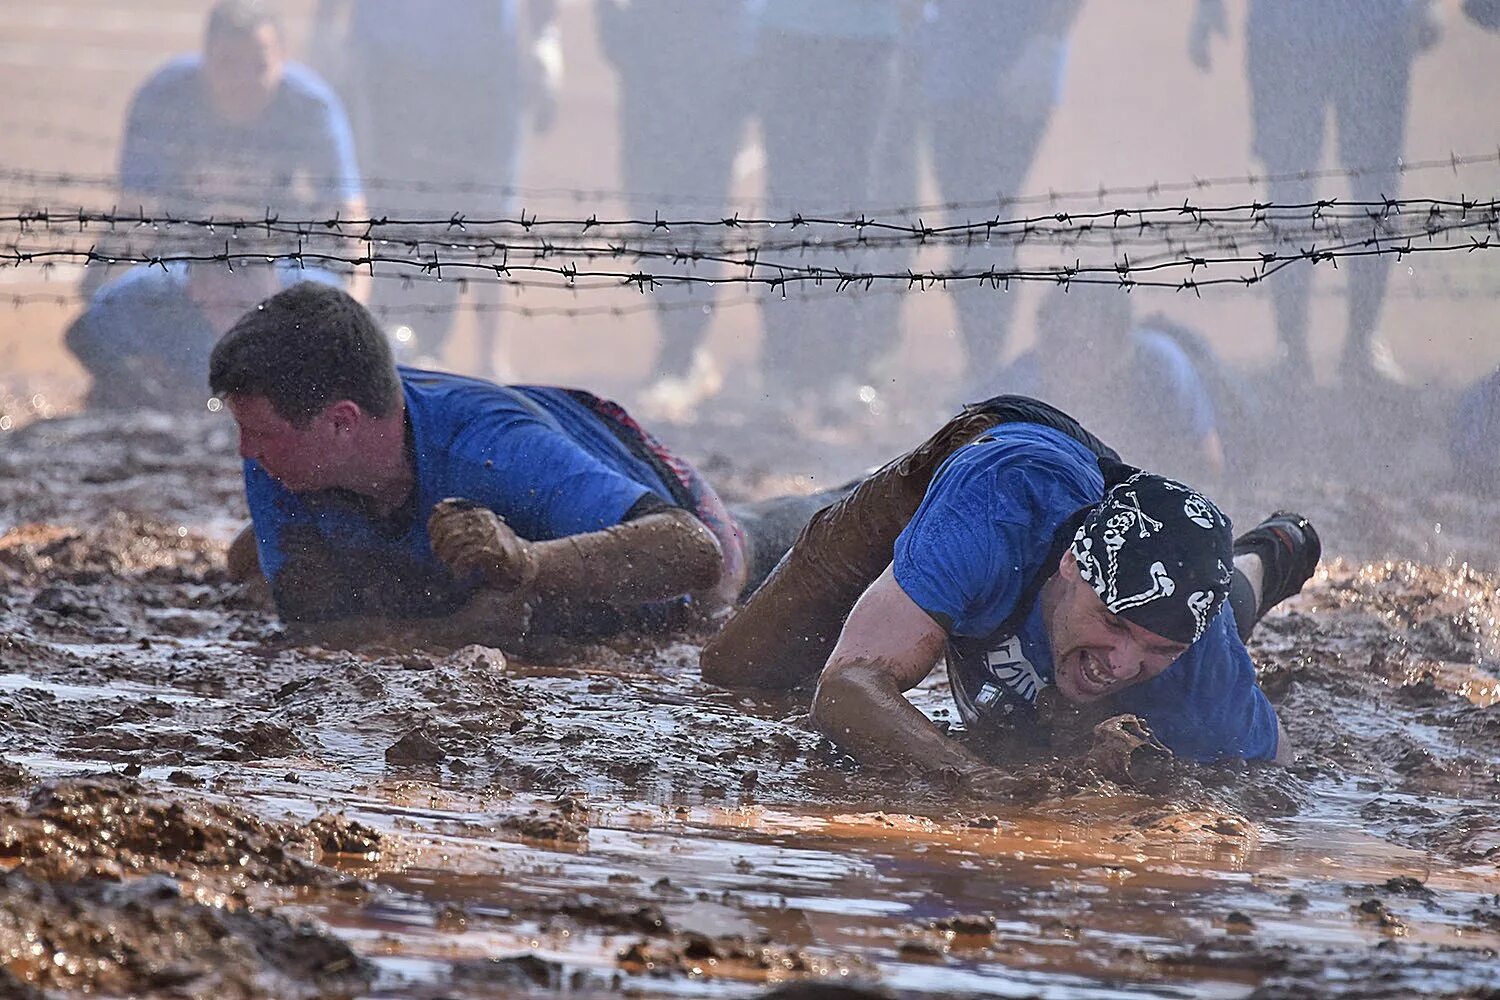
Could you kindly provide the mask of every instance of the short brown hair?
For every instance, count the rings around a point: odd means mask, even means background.
[[[375,416],[387,416],[399,406],[401,388],[389,342],[371,313],[346,292],[322,283],[303,281],[276,294],[243,315],[217,343],[211,355],[209,378],[211,392],[220,397],[235,394],[263,396],[283,419],[302,425],[334,402],[347,398]]]

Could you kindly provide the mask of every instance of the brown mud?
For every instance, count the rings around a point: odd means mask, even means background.
[[[9,435],[0,462],[0,881],[0,995],[340,996],[754,995],[778,984],[854,985],[887,995],[1484,997],[1500,992],[1500,684],[1496,587],[1500,548],[1486,499],[1399,482],[1385,488],[1304,477],[1300,493],[1333,555],[1307,592],[1266,619],[1251,648],[1299,756],[1294,767],[1198,767],[1132,755],[1127,770],[1102,753],[1014,759],[1015,789],[1006,800],[970,800],[903,775],[857,768],[808,727],[806,693],[756,699],[703,685],[695,660],[704,635],[590,644],[529,640],[509,649],[295,649],[266,609],[227,578],[223,550],[244,515],[228,420],[143,415],[42,420]],[[798,458],[748,460],[723,432],[730,460],[696,454],[733,496],[762,496],[796,481]],[[838,443],[847,466],[896,451],[926,430],[913,424]],[[1240,522],[1274,502],[1272,486],[1249,483],[1227,497]],[[936,719],[953,720],[941,674],[914,694]],[[1096,720],[1076,719],[1082,749]]]

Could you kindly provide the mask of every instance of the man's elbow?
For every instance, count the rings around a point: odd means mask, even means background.
[[[827,665],[820,676],[810,710],[810,719],[817,730],[836,744],[846,745],[852,736],[851,719],[859,714],[857,707],[864,699],[868,681],[867,670],[862,663],[850,661],[836,661]]]
[[[674,510],[663,515],[676,523],[669,543],[662,548],[658,555],[669,560],[680,575],[683,592],[692,593],[710,590],[718,585],[724,573],[723,551],[718,539],[702,521],[687,511]]]

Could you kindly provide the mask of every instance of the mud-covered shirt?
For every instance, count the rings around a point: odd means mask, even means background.
[[[433,553],[425,525],[436,503],[448,497],[465,498],[495,510],[523,539],[543,541],[618,525],[648,494],[671,506],[678,504],[657,469],[630,448],[601,418],[563,388],[500,385],[460,376],[402,368],[400,372],[406,406],[409,455],[415,470],[415,488],[408,504],[392,516],[378,516],[358,496],[338,489],[297,495],[276,482],[252,459],[245,463],[246,492],[262,566],[283,617],[308,621],[366,613],[418,618],[452,612],[475,590],[478,579],[458,580]],[[289,556],[316,550],[348,584],[339,600],[315,609],[297,607],[282,587]]]
[[[1102,498],[1105,484],[1094,454],[1062,432],[1032,424],[1006,424],[953,454],[934,478],[919,509],[897,540],[894,556],[894,577],[905,593],[950,633],[949,669],[955,700],[968,725],[1004,724],[1007,717],[1024,725],[1033,710],[1039,689],[1054,683],[1054,663],[1037,599],[1018,626],[1003,635],[1030,583],[1042,573],[1059,530],[1077,510]],[[1117,711],[1140,714],[1160,740],[1180,756],[1200,761],[1223,758],[1272,759],[1278,746],[1276,713],[1257,685],[1253,667],[1226,604],[1205,634],[1163,673],[1113,696]]]

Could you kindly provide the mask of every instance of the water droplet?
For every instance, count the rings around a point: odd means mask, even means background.
[[[223,401],[217,397],[210,397],[207,401],[206,406],[208,411],[216,413],[223,409]]]

